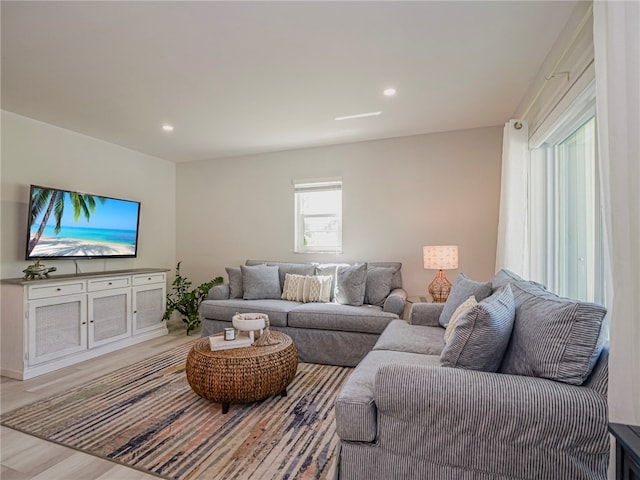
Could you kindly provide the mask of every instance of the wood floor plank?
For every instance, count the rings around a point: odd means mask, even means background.
[[[78,452],[74,452],[72,455],[59,462],[32,478],[32,480],[94,480],[105,473],[112,468],[112,462]]]
[[[152,480],[158,477],[80,452],[4,427],[0,427],[0,479],[6,480]],[[25,381],[21,381],[4,377],[0,377],[0,412],[8,412],[73,388],[105,374],[152,356],[199,337],[199,332],[192,332],[190,336],[186,336],[184,325],[180,320],[173,320],[168,323],[169,335],[157,338],[71,366]]]

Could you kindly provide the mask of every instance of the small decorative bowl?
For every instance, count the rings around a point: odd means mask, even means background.
[[[260,331],[264,329],[266,324],[266,320],[268,320],[268,316],[266,314],[256,313],[246,313],[242,314],[237,314],[232,317],[233,327],[241,331],[254,331],[258,330]]]

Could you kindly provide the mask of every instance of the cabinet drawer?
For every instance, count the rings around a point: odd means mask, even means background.
[[[133,284],[134,286],[166,282],[166,273],[153,273],[151,274],[147,274],[135,275],[133,278]]]
[[[130,286],[130,277],[116,277],[96,279],[88,280],[88,292],[97,291],[110,289],[117,288],[121,288]]]
[[[82,280],[81,281],[73,282],[39,285],[32,285],[28,287],[28,295],[29,299],[35,299],[60,296],[81,293],[85,292],[85,284]]]

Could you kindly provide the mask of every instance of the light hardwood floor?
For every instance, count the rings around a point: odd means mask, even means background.
[[[0,480],[145,480],[159,478],[134,469],[129,468],[4,427],[0,427]],[[4,413],[83,384],[100,376],[199,337],[199,332],[193,332],[186,336],[183,322],[174,319],[168,323],[169,335],[154,339],[44,375],[25,381],[19,381],[0,376],[0,411]]]

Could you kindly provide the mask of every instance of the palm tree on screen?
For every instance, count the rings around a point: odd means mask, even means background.
[[[29,231],[41,212],[45,211],[42,221],[36,233],[29,243],[29,255],[31,254],[35,246],[40,239],[51,214],[53,212],[56,223],[54,231],[57,235],[61,228],[61,220],[64,212],[65,198],[68,195],[71,204],[74,210],[74,220],[77,222],[82,214],[89,222],[91,214],[96,209],[96,199],[103,204],[106,198],[98,196],[40,188],[34,188],[32,193],[30,219],[29,224]]]

